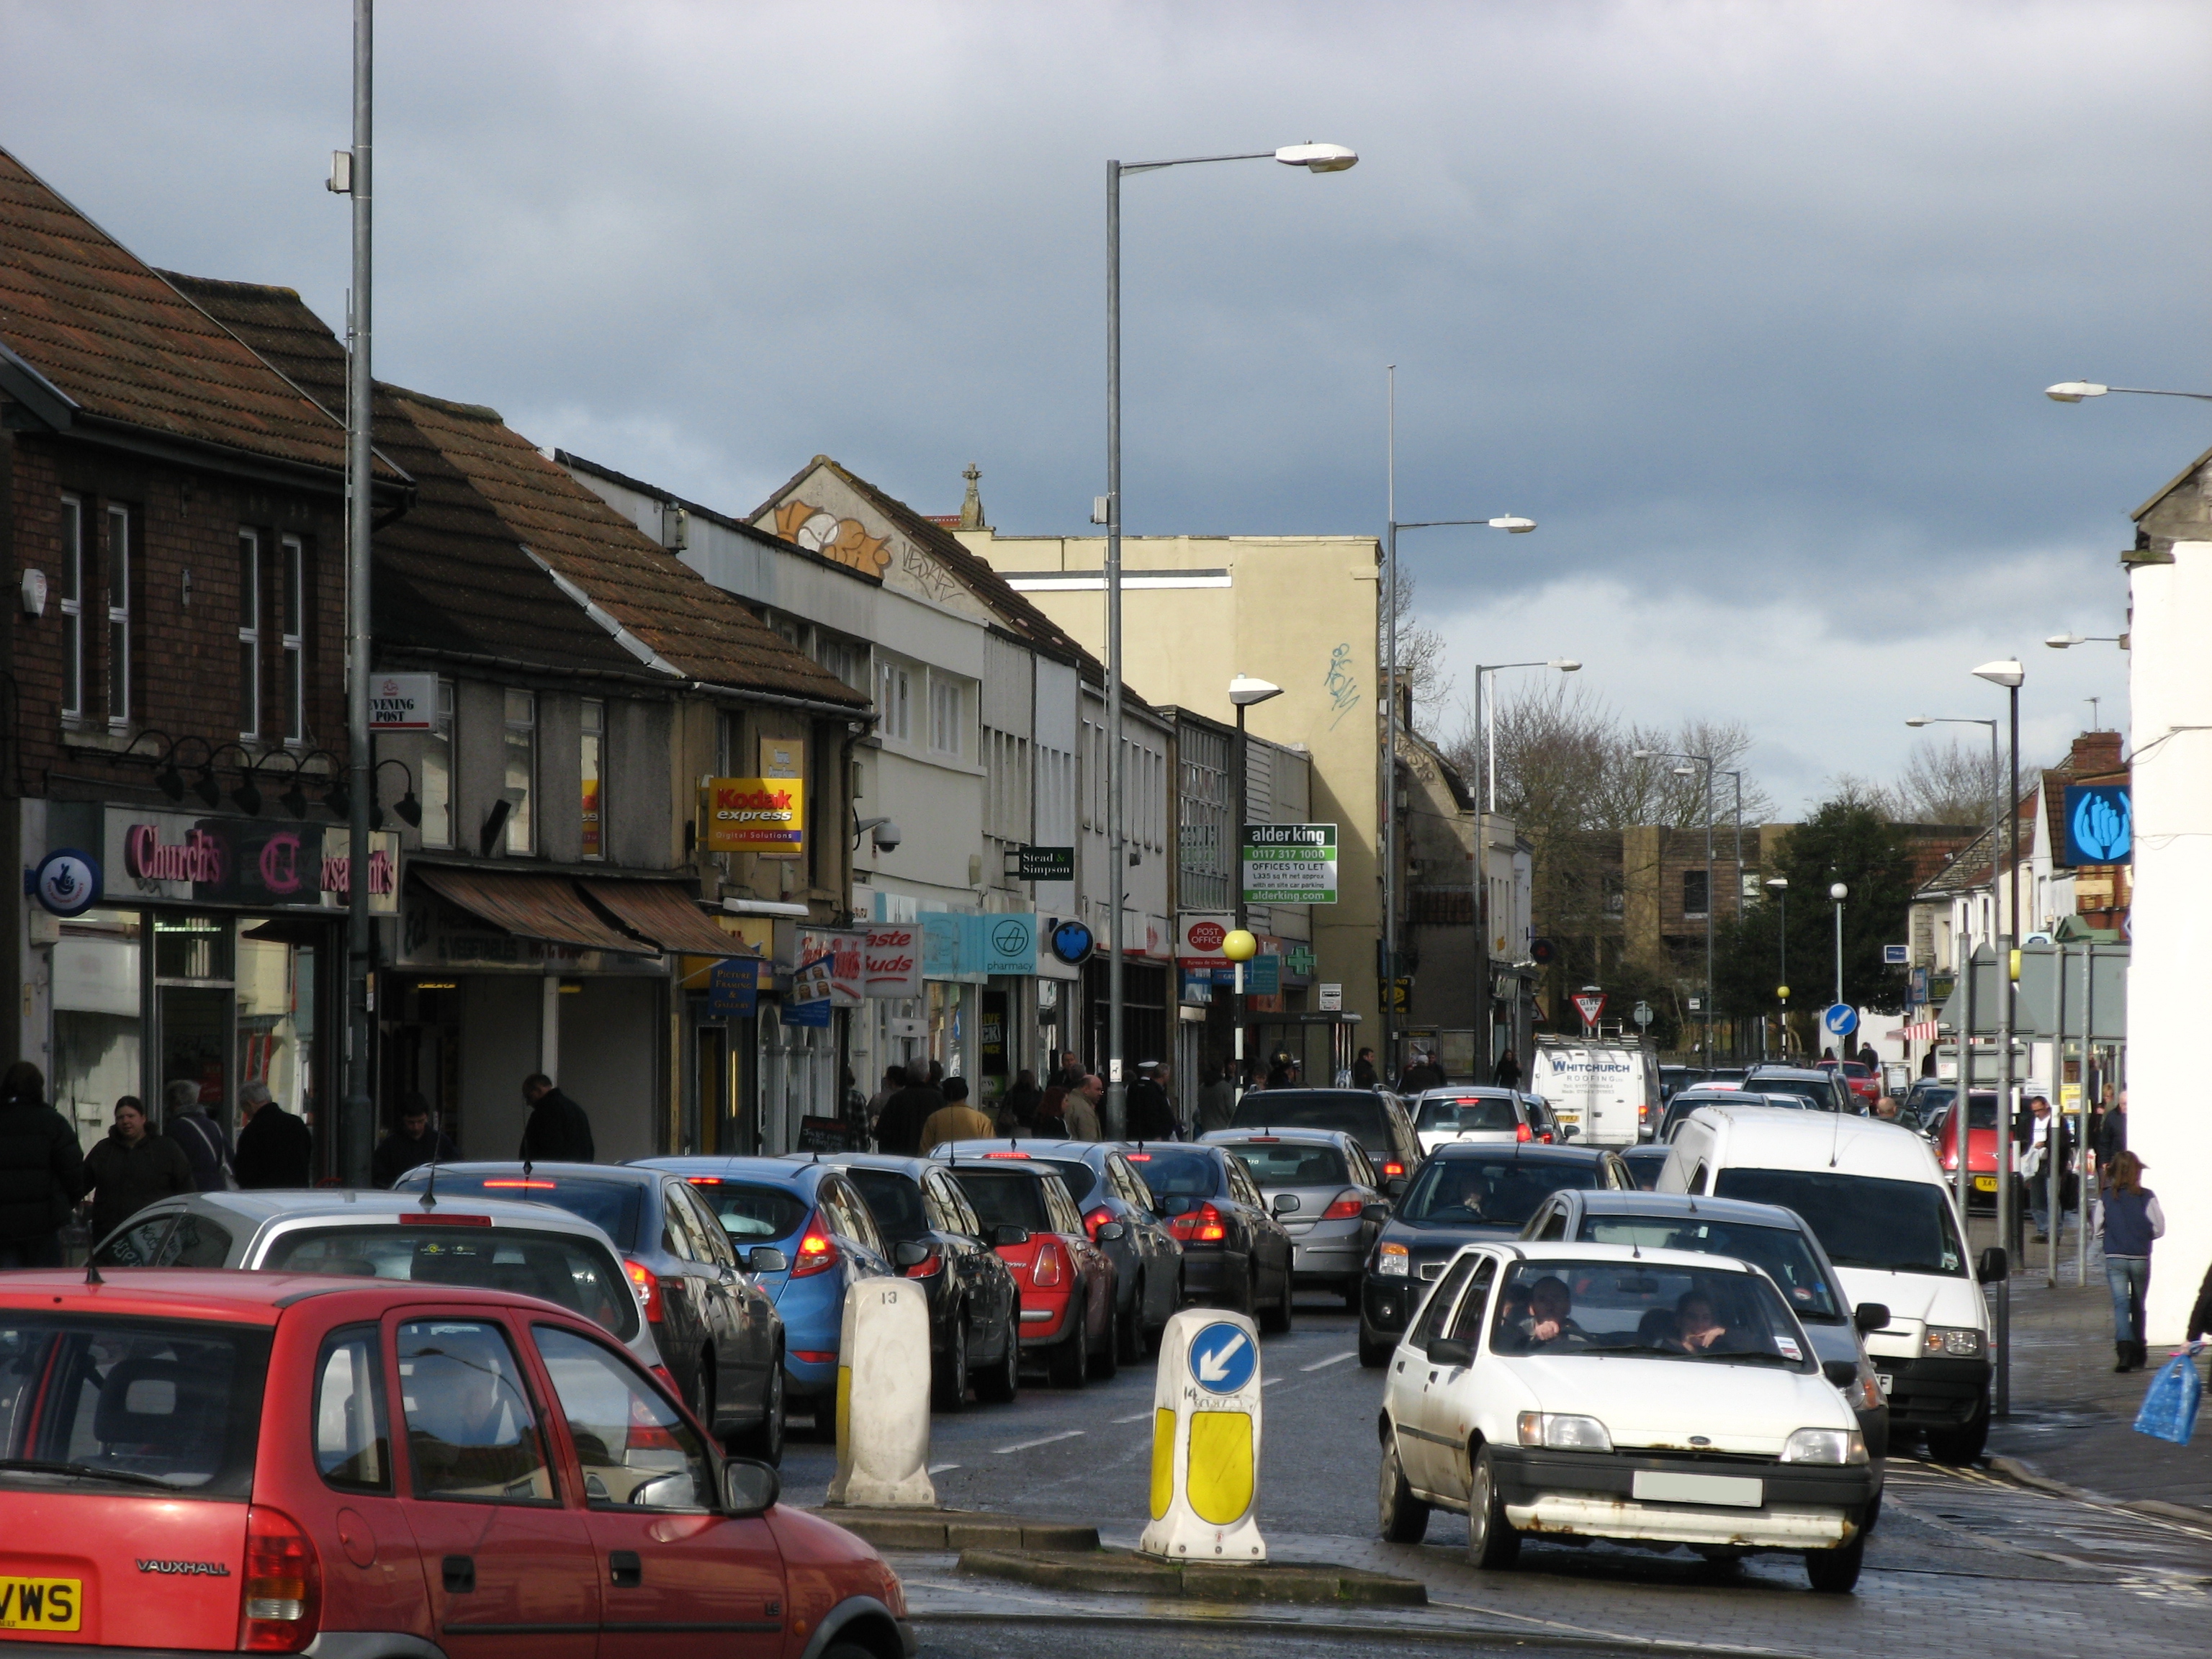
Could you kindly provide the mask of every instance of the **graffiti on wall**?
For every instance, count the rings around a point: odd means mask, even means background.
[[[1360,687],[1352,662],[1352,647],[1347,641],[1334,647],[1323,684],[1325,692],[1330,699],[1334,714],[1329,725],[1332,730],[1351,709],[1358,706],[1360,700]]]
[[[871,537],[860,520],[840,517],[796,498],[776,507],[775,516],[777,534],[806,550],[880,580],[891,562],[886,538]]]

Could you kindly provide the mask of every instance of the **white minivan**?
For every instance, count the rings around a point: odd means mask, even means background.
[[[1528,1091],[1544,1097],[1562,1129],[1571,1129],[1577,1144],[1611,1148],[1631,1147],[1652,1137],[1659,1119],[1660,1081],[1656,1054],[1637,1039],[1540,1036],[1536,1040],[1528,1079]]]
[[[1972,1262],[1953,1196],[1929,1145],[1910,1131],[1881,1121],[1746,1105],[1701,1107],[1678,1128],[1656,1186],[1660,1192],[1701,1194],[1787,1206],[1804,1218],[1832,1260],[1851,1304],[1880,1304],[1890,1310],[1888,1323],[1865,1334],[1866,1347],[1889,1401],[1892,1434],[1925,1433],[1930,1455],[1942,1462],[1966,1463],[1980,1455],[1989,1427],[1991,1321],[1980,1285],[2003,1279],[2008,1268],[2003,1250],[1994,1246]]]

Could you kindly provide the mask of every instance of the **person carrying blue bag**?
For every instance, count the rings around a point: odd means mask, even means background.
[[[2155,1376],[2134,1425],[2137,1431],[2181,1445],[2188,1443],[2192,1434],[2203,1386],[2194,1362],[2208,1328],[2212,1328],[2212,1269],[2208,1269],[2191,1314],[2185,1345]]]

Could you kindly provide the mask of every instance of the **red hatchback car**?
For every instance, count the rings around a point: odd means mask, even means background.
[[[1020,1311],[1021,1345],[1025,1355],[1041,1351],[1053,1387],[1081,1388],[1088,1377],[1111,1378],[1118,1368],[1114,1328],[1117,1282],[1115,1264],[1101,1245],[1121,1237],[1121,1222],[1103,1222],[1094,1240],[1061,1179],[1048,1163],[1019,1152],[994,1152],[947,1165],[1014,1275]]]
[[[1966,1119],[1966,1142],[1972,1207],[1996,1209],[1997,1138],[1996,1092],[1971,1091]],[[1955,1190],[1958,1165],[1959,1121],[1954,1103],[1944,1108],[1942,1116],[1929,1132],[1948,1182]]]
[[[722,1457],[669,1393],[596,1325],[546,1303],[488,1290],[270,1273],[112,1269],[102,1284],[63,1271],[0,1274],[0,1656],[198,1651],[313,1652],[359,1659],[662,1659],[694,1649],[747,1659],[905,1659],[916,1650],[898,1581],[872,1549],[838,1527],[775,1504],[780,1481],[767,1465]]]
[[[1867,1108],[1872,1108],[1881,1099],[1881,1081],[1874,1070],[1862,1062],[1824,1060],[1818,1062],[1818,1069],[1827,1071],[1840,1070],[1846,1086],[1856,1100]]]

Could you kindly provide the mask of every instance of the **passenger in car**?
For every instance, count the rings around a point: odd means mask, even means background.
[[[1676,1311],[1677,1335],[1680,1346],[1686,1352],[1698,1352],[1711,1351],[1728,1335],[1728,1328],[1719,1321],[1711,1297],[1693,1289],[1685,1292],[1678,1301]]]

